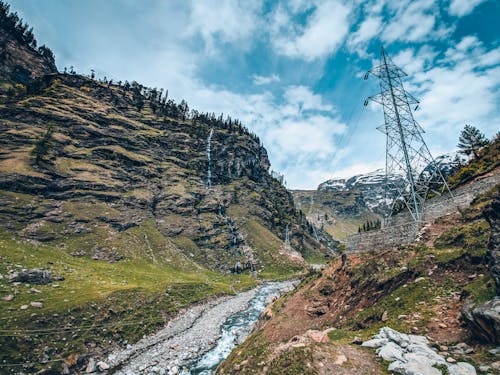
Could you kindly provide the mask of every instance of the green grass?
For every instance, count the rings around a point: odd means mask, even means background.
[[[363,335],[374,335],[382,326],[388,326],[402,332],[409,332],[412,327],[421,327],[428,323],[434,314],[431,310],[427,308],[427,302],[439,295],[448,295],[453,289],[437,285],[431,285],[427,279],[417,283],[410,283],[397,289],[390,294],[382,298],[371,306],[361,311],[348,321],[347,326],[353,329],[359,328],[359,324],[363,324]],[[398,319],[398,315],[408,315],[415,311],[419,312],[421,319],[412,323],[410,327],[405,319]],[[380,319],[385,310],[388,315],[388,320],[383,323]]]
[[[312,348],[308,347],[303,347],[301,348],[295,348],[289,349],[273,360],[270,364],[268,374],[271,375],[280,375],[284,374],[291,375],[313,375],[318,374],[317,370],[311,366],[313,362]]]
[[[187,267],[162,261],[154,262],[145,257],[130,258],[114,263],[69,255],[68,250],[53,244],[33,245],[25,241],[16,240],[3,231],[0,235],[0,272],[4,277],[0,282],[0,296],[16,293],[13,301],[0,301],[0,328],[3,334],[15,336],[0,336],[1,355],[0,361],[7,357],[10,362],[38,361],[48,336],[54,349],[51,358],[65,357],[70,354],[85,352],[87,344],[93,341],[100,345],[108,345],[109,341],[118,342],[125,340],[132,342],[155,330],[181,308],[212,295],[230,294],[255,286],[256,280],[249,275],[227,276],[201,268]],[[8,282],[6,276],[10,271],[33,267],[48,268],[55,274],[64,276],[65,280],[46,285],[14,285]],[[20,309],[21,305],[28,304],[33,301],[43,302],[43,308]],[[38,334],[30,333],[30,342],[23,339],[25,330],[43,330]],[[150,246],[158,246],[153,235]],[[40,293],[30,292],[35,287]],[[66,327],[71,329],[62,331]]]
[[[256,218],[249,218],[246,223],[245,229],[248,236],[247,240],[254,250],[257,256],[261,261],[261,267],[259,270],[259,277],[272,280],[280,280],[289,279],[299,274],[304,269],[302,265],[294,263],[284,256],[279,254],[280,249],[284,243],[280,239],[265,227]]]
[[[435,242],[436,249],[442,249],[448,247],[457,247],[465,249],[471,256],[480,257],[484,256],[486,254],[490,231],[489,224],[484,220],[477,220],[477,221],[470,223],[453,227],[452,229],[442,234]]]
[[[493,299],[497,295],[495,286],[492,277],[489,275],[484,275],[479,277],[474,280],[463,289],[469,293],[472,300],[475,304],[479,304],[487,301]]]
[[[467,165],[463,167],[453,175],[448,178],[448,181],[450,188],[454,188],[470,181],[479,176],[494,170],[500,163],[500,158],[498,157],[500,150],[500,139],[497,139],[487,146],[480,150],[478,157],[471,160]]]
[[[352,340],[356,335],[354,331],[350,331],[342,329],[336,329],[334,330],[329,332],[328,335],[330,341],[338,341],[344,343],[350,343]]]

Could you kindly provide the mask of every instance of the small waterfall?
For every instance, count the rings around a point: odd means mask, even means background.
[[[289,226],[287,223],[286,227],[285,236],[285,247],[288,251],[289,250],[291,249],[289,235]]]
[[[313,230],[313,231],[316,241],[320,242],[317,232],[315,225],[311,223]]]
[[[207,141],[206,153],[207,155],[207,183],[206,187],[207,189],[211,188],[211,142],[213,134],[213,128],[211,128]]]
[[[231,235],[232,233],[233,239],[233,246],[237,246],[238,242],[238,233],[234,227],[231,218],[228,216],[224,216],[228,225]]]

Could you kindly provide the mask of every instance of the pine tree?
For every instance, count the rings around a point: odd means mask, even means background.
[[[50,151],[50,147],[52,143],[52,137],[54,129],[54,124],[50,123],[47,130],[44,135],[38,138],[31,153],[35,158],[35,163],[38,164],[42,161],[49,152]]]
[[[484,135],[476,127],[466,124],[460,135],[459,140],[458,147],[460,150],[459,152],[468,156],[472,154],[477,158],[479,149],[483,147],[488,144],[488,141]]]

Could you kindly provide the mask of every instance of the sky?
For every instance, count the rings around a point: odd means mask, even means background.
[[[378,83],[375,77],[363,81],[364,72],[379,64],[381,46],[408,75],[404,82],[406,90],[421,101],[414,117],[425,131],[424,137],[434,157],[455,150],[459,134],[465,124],[475,125],[491,139],[500,129],[499,91],[500,87],[500,2],[493,0],[287,0],[6,0],[34,29],[39,45],[46,44],[54,52],[59,70],[72,66],[78,73],[89,74],[93,68],[99,76],[120,80],[135,80],[147,86],[168,89],[170,97],[179,102],[184,98],[192,108],[238,118],[259,137],[268,151],[272,169],[284,174],[289,188],[314,189],[320,183],[333,177],[346,177],[372,171],[385,165],[385,136],[375,129],[384,122],[382,109],[374,103],[364,107],[365,98],[378,92]]]

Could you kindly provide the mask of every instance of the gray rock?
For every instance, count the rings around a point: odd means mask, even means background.
[[[88,373],[93,373],[97,371],[97,365],[94,359],[92,358],[91,357],[87,365],[85,372]]]
[[[441,375],[441,371],[433,366],[444,366],[451,369],[449,375],[476,375],[474,367],[467,363],[462,362],[454,364],[448,363],[445,359],[429,346],[429,340],[423,336],[409,335],[400,333],[388,327],[383,327],[373,339],[363,343],[363,346],[378,348],[376,351],[379,357],[387,361],[392,361],[388,369],[393,372],[403,375]],[[457,349],[461,350],[468,346],[465,344],[459,345]]]
[[[488,372],[491,368],[490,366],[486,365],[483,365],[479,366],[479,371],[484,373]]]
[[[375,338],[370,340],[369,340],[362,343],[362,346],[367,347],[374,348],[378,348],[383,346],[389,342],[390,341],[386,338]]]
[[[495,283],[497,294],[497,296],[500,296],[500,197],[497,195],[494,199],[491,205],[487,206],[483,211],[483,215],[490,225],[490,239],[488,245],[488,251],[487,255],[489,263],[489,267],[491,275]]]
[[[462,362],[460,362],[455,364],[448,366],[448,371],[449,375],[476,375],[476,371],[474,367],[468,363]]]
[[[394,361],[398,360],[401,361],[405,361],[404,357],[403,356],[403,349],[398,345],[392,342],[388,342],[388,343],[378,349],[377,350],[377,354],[382,358],[385,360],[390,361]]]
[[[52,279],[52,275],[51,271],[43,269],[33,268],[35,269],[24,270],[17,273],[12,274],[10,278],[10,282],[21,282],[33,284],[42,285],[50,283]]]
[[[102,361],[98,361],[100,362],[96,362],[98,363],[96,364],[100,371],[104,371],[109,369],[111,367],[108,364]]]
[[[500,297],[497,296],[493,299],[482,304],[475,306],[469,301],[466,302],[462,308],[462,317],[469,327],[475,336],[484,341],[497,344],[500,343]]]
[[[494,356],[500,355],[500,347],[495,347],[497,348],[494,348],[488,351],[488,353],[490,353],[492,355],[496,355]]]
[[[443,357],[438,354],[429,347],[425,345],[419,344],[411,344],[406,348],[407,354],[405,355],[410,357],[411,359],[411,355],[415,356],[424,357],[428,359],[426,360],[432,363],[430,364],[444,364],[446,363]]]
[[[442,375],[441,371],[433,367],[428,364],[417,362],[407,362],[395,361],[389,365],[388,370],[403,375]]]

